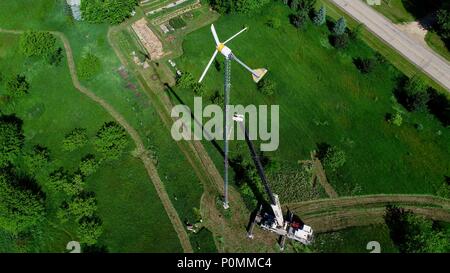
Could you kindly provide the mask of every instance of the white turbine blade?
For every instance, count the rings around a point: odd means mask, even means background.
[[[222,44],[225,44],[229,42],[238,36],[242,33],[246,31],[248,29],[247,27],[243,29],[231,37]]]
[[[219,39],[215,28],[213,24],[211,26],[211,31],[213,35],[215,41],[218,46],[220,44],[220,40]]]
[[[216,49],[213,55],[205,69],[202,75],[199,80],[199,83],[201,83],[206,75],[209,69],[212,64],[218,53],[218,52]]]
[[[259,78],[260,76],[252,69],[240,60],[233,54],[233,60],[234,60],[240,64],[242,66],[256,77]]]

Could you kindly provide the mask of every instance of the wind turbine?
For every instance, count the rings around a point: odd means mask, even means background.
[[[224,92],[224,129],[223,133],[224,139],[224,209],[229,209],[228,198],[228,149],[229,151],[228,142],[228,137],[227,133],[229,130],[229,124],[231,117],[229,117],[229,105],[231,85],[231,61],[234,60],[251,73],[255,82],[259,82],[267,72],[267,69],[258,69],[254,70],[252,69],[234,55],[232,50],[225,45],[248,29],[246,27],[222,43],[220,41],[215,28],[213,24],[211,26],[211,31],[216,44],[216,48],[209,62],[199,80],[199,84],[202,82],[216,57],[220,52],[225,58]]]

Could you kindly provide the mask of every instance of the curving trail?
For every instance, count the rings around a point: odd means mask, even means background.
[[[434,220],[450,222],[450,200],[429,195],[366,195],[368,196],[346,197],[331,199],[323,199],[289,204],[283,205],[300,216],[309,225],[313,226],[316,232],[329,232],[356,226],[363,226],[373,224],[384,223],[385,206],[389,204],[399,205],[410,211]]]
[[[77,72],[70,43],[63,33],[55,31],[49,31],[54,35],[59,37],[63,42],[67,58],[67,62],[72,80],[73,84],[77,90],[85,95],[105,109],[128,133],[136,145],[136,152],[143,163],[160,199],[171,222],[177,234],[184,252],[187,253],[192,253],[193,249],[190,243],[188,235],[180,218],[171,201],[159,176],[156,168],[149,156],[141,138],[138,133],[126,120],[123,116],[104,100],[82,85],[78,79]],[[0,28],[0,32],[12,34],[20,34],[24,31],[16,30],[6,30]]]

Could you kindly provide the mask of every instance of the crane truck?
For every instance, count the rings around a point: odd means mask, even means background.
[[[251,153],[252,158],[257,169],[258,174],[269,197],[271,210],[263,210],[263,206],[260,205],[259,209],[252,219],[248,231],[248,237],[253,239],[253,230],[255,225],[259,226],[264,230],[280,235],[280,239],[279,241],[281,251],[284,249],[286,238],[297,241],[308,246],[313,240],[313,229],[295,217],[293,213],[289,211],[285,218],[283,214],[278,195],[273,193],[266,178],[262,164],[252,142],[249,137],[249,134],[244,122],[244,116],[242,115],[235,114],[232,119],[239,124],[245,136],[245,139]]]

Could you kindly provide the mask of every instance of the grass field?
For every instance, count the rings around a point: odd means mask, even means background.
[[[202,190],[195,175],[189,168],[187,162],[171,140],[168,130],[163,127],[146,96],[139,88],[128,88],[129,84],[138,86],[131,74],[127,79],[122,79],[117,71],[121,64],[108,43],[106,25],[94,25],[72,21],[65,11],[62,3],[50,0],[42,0],[34,2],[34,10],[27,9],[28,1],[1,1],[0,6],[0,27],[7,29],[41,29],[62,31],[69,39],[77,62],[85,52],[91,52],[100,58],[102,63],[102,72],[92,80],[83,82],[85,86],[107,101],[126,118],[141,136],[148,148],[152,149],[158,160],[158,171],[182,220],[193,221],[193,208],[198,207]],[[106,166],[89,181],[91,187],[96,193],[99,200],[99,210],[105,226],[105,232],[101,240],[111,251],[124,252],[150,251],[171,252],[181,251],[178,239],[172,228],[141,162],[128,155],[119,162]],[[41,97],[33,103],[29,102],[25,111],[45,100],[45,109],[52,109],[45,112],[45,122],[39,123],[33,121],[31,130],[26,130],[26,135],[36,135],[35,140],[45,140],[44,144],[48,145],[55,153],[54,157],[68,168],[73,168],[82,155],[65,155],[59,148],[62,136],[75,126],[87,127],[91,136],[104,121],[112,119],[98,107],[77,92],[72,86],[68,70],[64,63],[58,70],[58,74],[49,76],[40,70],[41,75],[32,81],[33,88],[39,86],[45,90],[49,81],[68,87],[76,99],[69,95],[61,96],[57,94],[39,93]],[[48,251],[62,251],[66,245],[60,247],[55,243],[50,242]],[[21,61],[12,62],[4,62],[10,68]],[[179,175],[175,168],[184,168],[184,175]],[[52,125],[57,133],[48,135]],[[11,12],[17,13],[16,17],[10,17]],[[57,235],[53,235],[48,237],[51,241]],[[7,54],[3,52],[0,56],[4,58]],[[166,244],[160,244],[162,239]],[[80,110],[85,105],[86,109]],[[21,71],[22,67],[16,67]]]
[[[346,51],[336,51],[328,42],[329,29],[311,26],[305,31],[297,31],[288,21],[289,10],[278,4],[273,4],[270,15],[260,14],[249,17],[236,15],[221,18],[216,24],[220,38],[226,39],[247,24],[250,28],[248,32],[229,44],[237,56],[254,68],[265,67],[269,69],[269,77],[276,81],[278,86],[276,94],[270,97],[259,95],[249,74],[233,63],[233,77],[232,104],[280,104],[280,146],[278,151],[268,155],[284,164],[295,166],[298,160],[308,158],[310,151],[317,148],[317,144],[324,142],[341,147],[347,153],[347,163],[337,176],[330,174],[331,181],[340,194],[347,195],[358,185],[362,186],[360,193],[433,193],[449,172],[448,164],[450,157],[448,130],[430,115],[404,112],[405,123],[401,128],[395,128],[387,124],[383,117],[397,107],[392,96],[396,83],[395,77],[401,75],[395,68],[387,64],[380,65],[370,75],[362,75],[354,66],[352,57],[374,56],[374,51],[361,42],[353,43]],[[198,78],[215,48],[208,26],[187,36],[183,47],[185,54],[177,60],[183,71],[190,71]],[[204,83],[208,91],[204,96],[205,101],[216,90],[221,90],[222,74],[212,68]],[[283,22],[280,30],[271,29],[265,23],[273,17],[279,17]],[[192,104],[192,93],[181,91],[177,92],[187,104]],[[241,153],[243,144],[232,143],[231,150],[234,154]],[[413,127],[417,123],[422,123],[426,129],[420,133]],[[212,157],[220,164],[220,155],[211,147]]]

